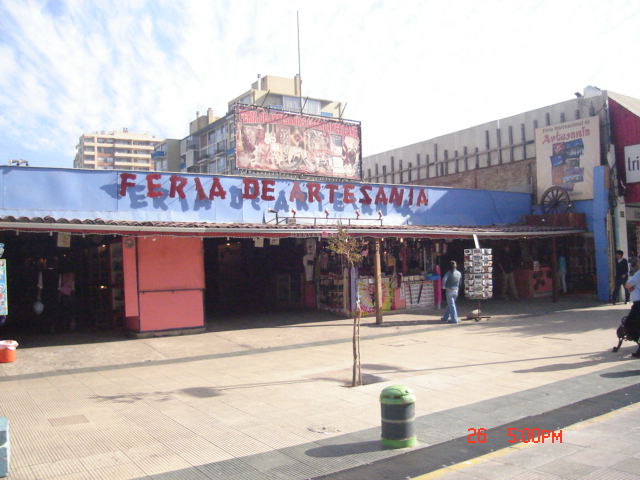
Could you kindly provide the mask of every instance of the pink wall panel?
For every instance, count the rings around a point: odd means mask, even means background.
[[[140,332],[155,331],[186,328],[202,327],[204,323],[202,290],[188,290],[186,291],[169,291],[140,293]]]
[[[139,278],[138,283],[140,291],[155,290],[188,289],[203,289],[205,284],[204,279],[204,268],[203,245],[201,238],[178,237],[157,237],[138,238],[138,271]]]
[[[139,305],[139,324],[138,331],[143,332],[199,327],[204,326],[203,292],[204,286],[204,263],[203,244],[201,238],[155,236],[137,239],[137,283],[138,287],[137,298]]]
[[[615,146],[616,167],[618,176],[623,182],[626,182],[624,147],[631,145],[640,144],[640,118],[613,100],[609,98],[609,113],[611,124],[611,133],[612,141]],[[640,201],[640,185],[636,183],[634,184],[628,184],[625,194],[625,201],[629,203]]]

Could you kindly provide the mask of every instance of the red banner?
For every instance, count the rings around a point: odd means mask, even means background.
[[[360,124],[336,119],[277,111],[259,107],[237,105],[236,110],[236,168],[258,171],[273,171],[350,179],[361,179],[361,147]]]

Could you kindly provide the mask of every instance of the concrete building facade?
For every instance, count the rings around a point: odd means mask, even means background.
[[[97,169],[119,169],[149,171],[153,169],[153,164],[151,155],[155,148],[162,140],[145,133],[134,133],[125,128],[119,131],[103,131],[84,134],[80,136],[74,161],[74,168]]]
[[[613,252],[619,248],[632,257],[640,252],[640,131],[640,100],[589,86],[573,99],[391,150],[363,158],[363,177],[365,181],[475,189],[489,189],[532,194],[531,214],[546,213],[544,199],[553,189],[566,191],[565,212],[586,213],[589,233],[584,236],[583,248],[568,244],[559,244],[570,254],[595,257],[595,264],[569,266],[583,272],[583,277],[597,277],[599,298],[606,300],[612,287]]]
[[[154,146],[154,150],[151,155],[153,162],[153,169],[156,171],[180,171],[180,139],[166,139]]]
[[[600,139],[606,139],[609,126],[607,110],[607,93],[593,87],[586,87],[584,95],[567,101],[486,123],[410,145],[397,148],[363,158],[363,176],[366,181],[445,186],[464,188],[482,188],[531,193],[536,194],[536,129],[595,116],[599,117]],[[603,143],[601,156],[606,159],[606,148]]]

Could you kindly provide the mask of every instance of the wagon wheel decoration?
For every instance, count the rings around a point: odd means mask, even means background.
[[[554,214],[567,212],[570,208],[571,204],[568,192],[564,189],[558,186],[552,186],[543,193],[540,204],[544,214]]]

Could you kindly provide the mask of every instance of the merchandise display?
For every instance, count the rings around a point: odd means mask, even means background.
[[[464,249],[464,263],[465,273],[464,278],[465,292],[465,296],[470,299],[485,299],[492,298],[493,294],[493,282],[492,278],[493,264],[493,260],[492,249],[484,248]]]

